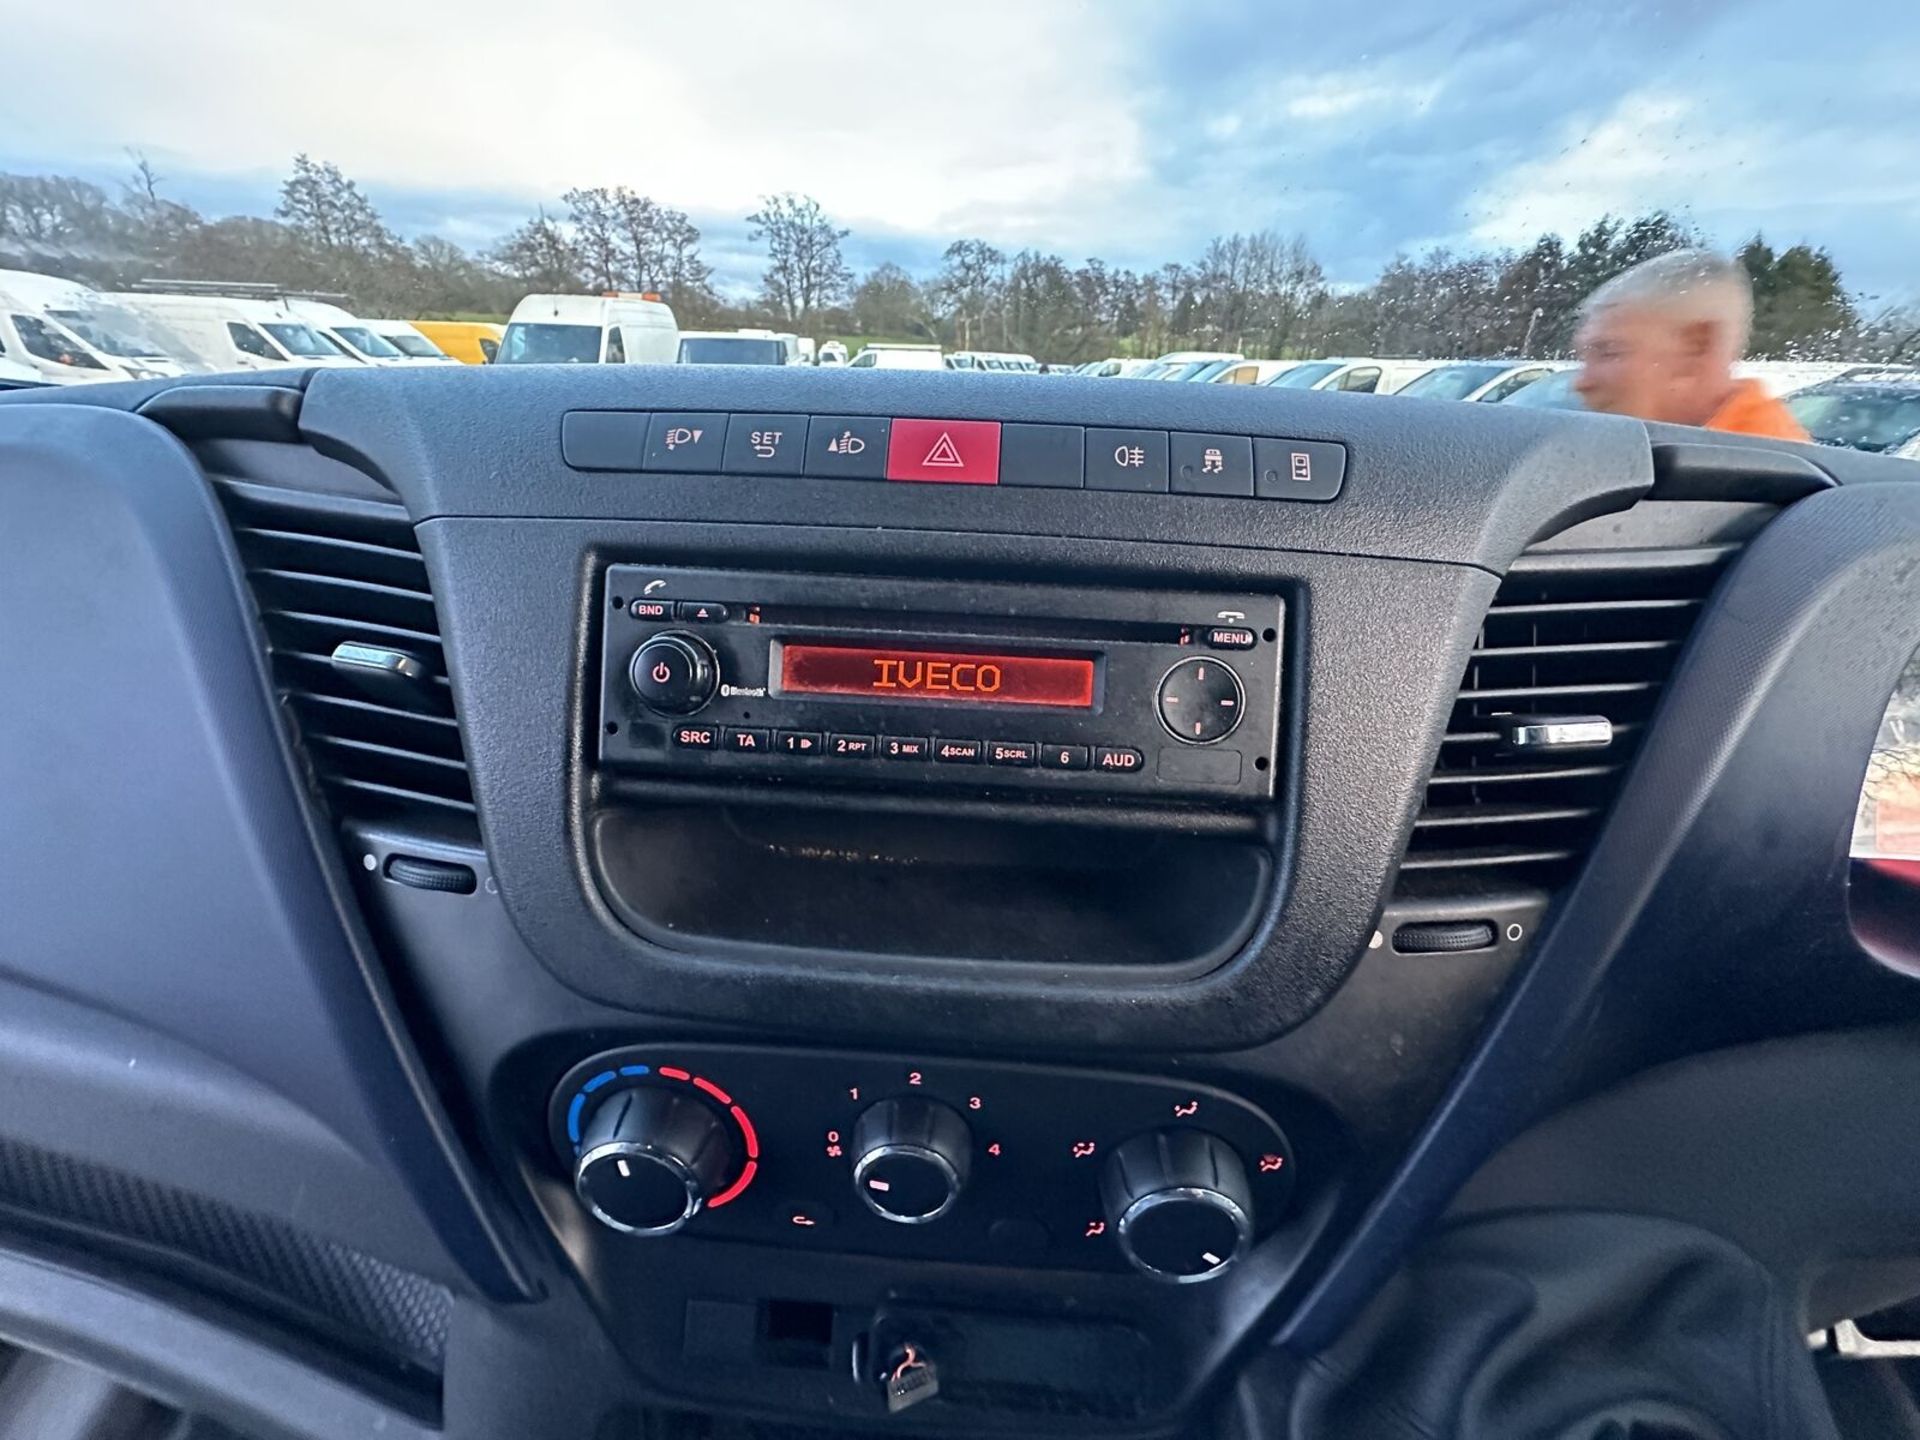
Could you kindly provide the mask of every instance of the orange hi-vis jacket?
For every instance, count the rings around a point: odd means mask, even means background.
[[[1757,379],[1738,380],[1729,397],[1707,422],[1704,428],[1780,439],[1806,441],[1812,438],[1782,402],[1770,394]]]

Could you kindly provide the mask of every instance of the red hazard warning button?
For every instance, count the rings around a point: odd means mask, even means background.
[[[888,480],[969,484],[998,484],[1001,428],[1000,422],[895,418],[892,423],[885,474]]]

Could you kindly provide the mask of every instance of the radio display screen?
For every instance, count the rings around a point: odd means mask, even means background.
[[[1091,657],[1064,657],[861,646],[788,641],[779,647],[779,693],[1092,709],[1095,697],[1096,661]]]

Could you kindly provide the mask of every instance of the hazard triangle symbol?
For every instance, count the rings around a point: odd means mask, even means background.
[[[943,432],[922,463],[927,467],[943,467],[954,468],[963,467],[965,463],[948,433]]]

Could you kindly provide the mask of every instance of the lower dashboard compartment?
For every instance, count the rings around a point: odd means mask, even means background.
[[[1252,931],[1274,877],[1273,854],[1253,837],[1063,823],[1009,823],[954,815],[887,814],[734,804],[640,803],[601,810],[591,825],[591,858],[602,893],[630,930],[678,950],[713,944],[819,949],[845,954],[1053,965],[1211,969],[1234,954]]]

